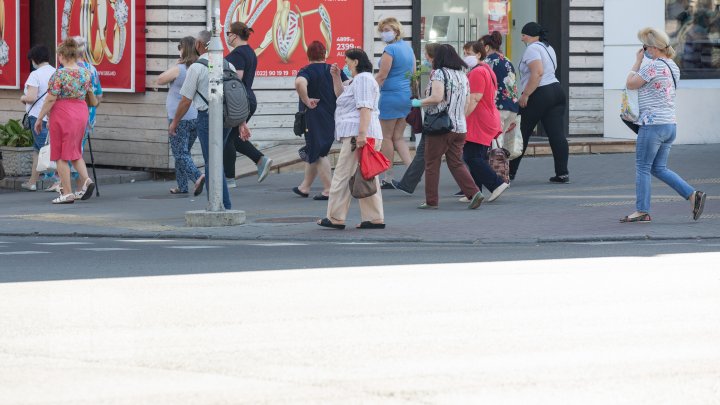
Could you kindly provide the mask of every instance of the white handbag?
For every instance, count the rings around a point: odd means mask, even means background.
[[[639,104],[638,91],[634,90],[624,89],[621,95],[621,103],[620,116],[623,120],[634,123],[639,120]]]
[[[40,149],[38,157],[38,161],[36,169],[39,172],[53,171],[56,170],[56,162],[51,160],[50,159],[50,146],[49,142],[50,136],[48,132],[46,139],[45,145]]]

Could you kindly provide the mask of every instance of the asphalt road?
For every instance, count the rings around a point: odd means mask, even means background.
[[[476,245],[464,244],[395,244],[228,242],[213,240],[149,240],[18,238],[1,237],[0,250],[0,404],[474,404],[717,404],[720,400],[720,326],[720,240]]]

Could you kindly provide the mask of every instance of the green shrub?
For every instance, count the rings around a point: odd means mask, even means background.
[[[5,125],[0,125],[0,146],[23,147],[29,147],[33,145],[33,136],[31,131],[23,128],[19,120],[10,119]]]

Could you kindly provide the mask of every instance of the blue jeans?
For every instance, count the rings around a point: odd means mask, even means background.
[[[34,150],[38,151],[45,145],[48,133],[47,122],[42,122],[42,129],[40,133],[36,133],[34,128],[37,121],[37,117],[30,116],[28,117],[31,128],[31,131],[34,139],[33,146]]]
[[[667,184],[685,199],[689,199],[695,189],[674,172],[667,168],[667,163],[672,143],[676,137],[676,124],[665,124],[663,125],[641,125],[638,136],[636,150],[636,211],[645,213],[649,213],[651,198],[651,174]]]
[[[198,111],[197,120],[197,137],[200,141],[203,157],[205,164],[205,171],[206,179],[205,184],[209,194],[209,187],[210,177],[208,176],[209,162],[209,115],[208,111]],[[224,208],[227,210],[231,209],[231,202],[224,174],[222,177],[223,201]],[[225,145],[231,128],[223,128],[223,140],[222,145]],[[220,157],[222,160],[222,152]]]
[[[175,162],[176,179],[180,192],[184,193],[188,192],[188,182],[192,180],[193,184],[201,175],[200,171],[196,167],[192,159],[190,152],[192,145],[190,141],[194,141],[196,137],[196,120],[182,120],[178,125],[176,135],[168,137]]]

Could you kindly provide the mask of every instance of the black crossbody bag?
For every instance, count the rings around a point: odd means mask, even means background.
[[[425,114],[422,131],[423,135],[442,135],[453,131],[454,127],[448,112],[450,104],[450,100],[448,98],[446,108],[434,114]],[[448,80],[444,68],[440,68],[444,78],[444,93],[443,100],[447,99],[447,82]],[[431,87],[429,96],[432,94],[432,87]]]
[[[24,115],[21,122],[22,123],[22,127],[27,130],[30,130],[29,113],[37,103],[38,102],[46,95],[48,91],[46,91],[39,97],[33,103],[28,111]]]

